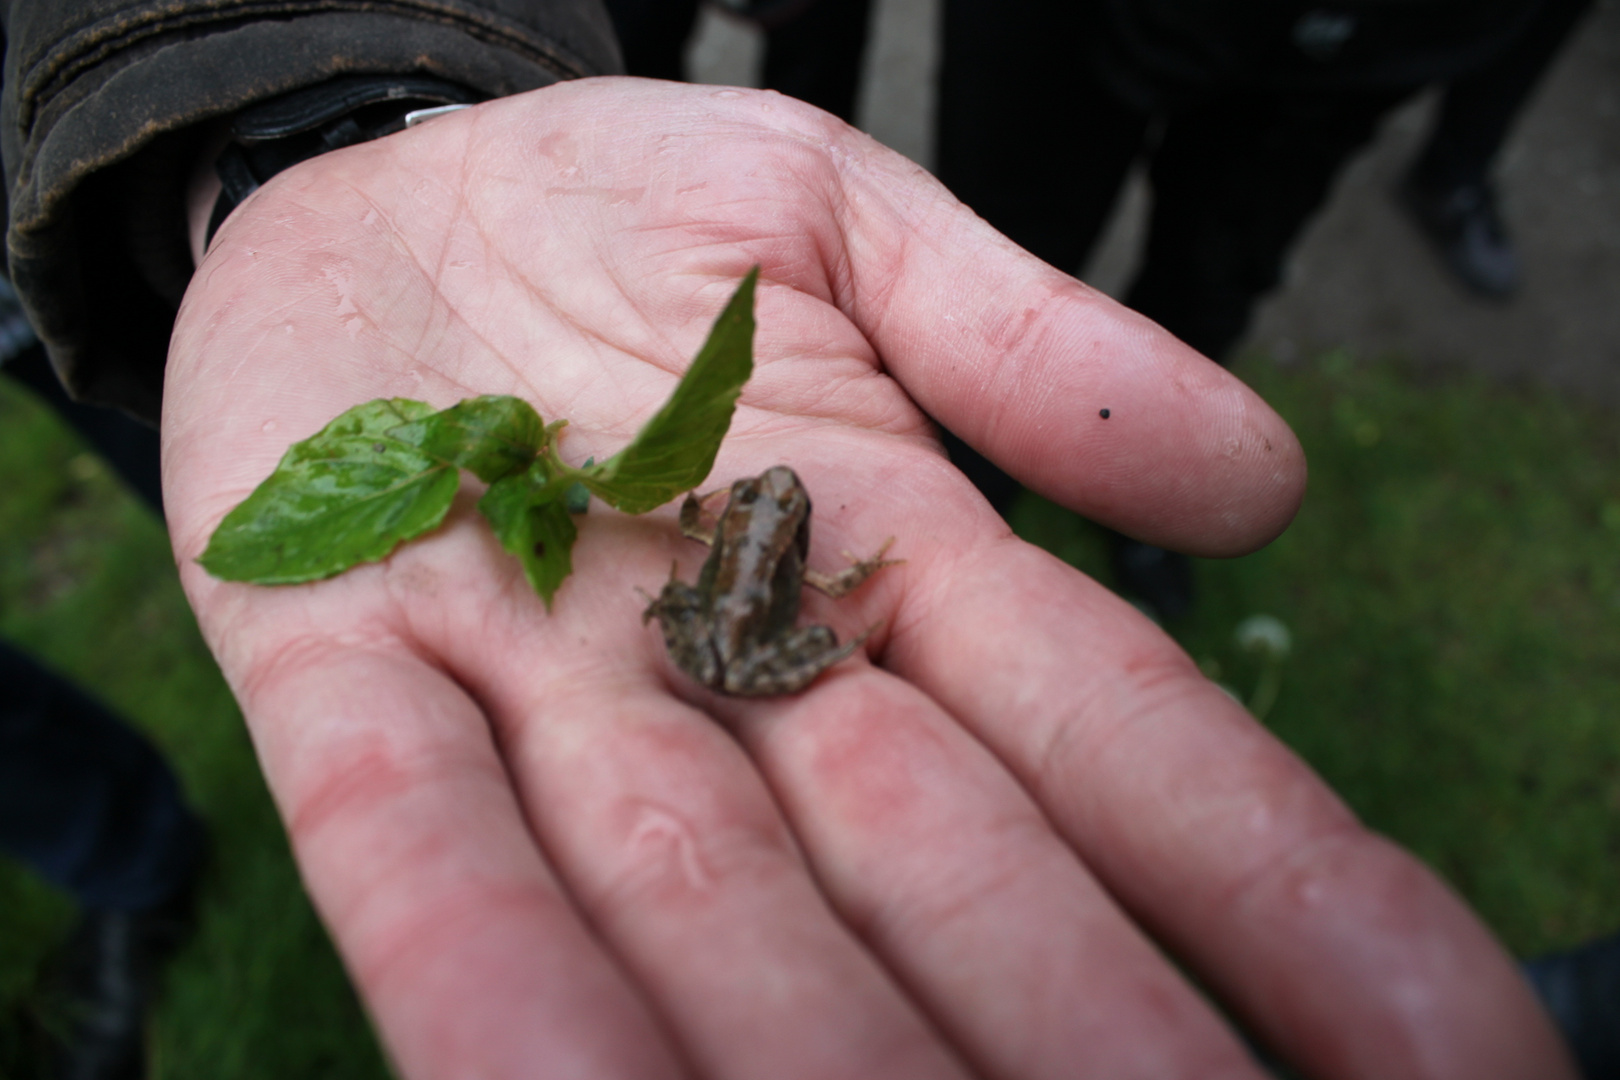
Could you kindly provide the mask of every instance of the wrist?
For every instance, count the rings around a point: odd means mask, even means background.
[[[187,184],[186,209],[188,235],[194,263],[200,263],[213,236],[226,218],[261,185],[286,168],[333,150],[383,137],[442,113],[469,106],[479,98],[464,87],[428,76],[346,76],[259,103],[237,114],[209,140]]]

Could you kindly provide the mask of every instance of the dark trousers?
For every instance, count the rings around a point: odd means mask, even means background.
[[[764,86],[813,104],[847,121],[853,121],[862,58],[867,37],[871,0],[811,0],[801,4],[777,5],[783,14],[765,25]],[[608,0],[608,7],[625,56],[627,70],[631,75],[680,81],[685,79],[683,53],[696,21],[699,0]]]
[[[11,646],[0,641],[0,850],[24,862],[88,907],[134,910],[153,906],[173,896],[191,881],[204,851],[204,827],[185,804],[175,777],[152,745],[99,702]],[[0,369],[44,394],[155,508],[159,507],[157,433],[110,410],[77,405],[66,400],[36,345]]]
[[[1077,274],[1100,236],[1133,163],[1147,160],[1152,200],[1145,251],[1124,301],[1203,353],[1222,362],[1246,332],[1258,301],[1280,282],[1288,253],[1353,155],[1370,141],[1381,118],[1417,87],[1371,93],[1272,93],[1219,87],[1154,113],[1115,94],[1086,59],[1091,5],[1070,0],[1035,0],[1011,5],[995,0],[946,0],[938,124],[939,176],[956,195],[1014,241],[1060,269]],[[1005,506],[1016,487],[957,440],[947,439],[953,458],[997,506]]]
[[[108,709],[14,648],[0,641],[0,848],[75,896],[83,906],[132,910],[154,906],[176,894],[190,881],[203,853],[203,828],[182,800],[177,781],[154,748]]]
[[[1416,180],[1428,190],[1442,192],[1485,182],[1514,121],[1583,16],[1591,9],[1594,0],[1544,0],[1535,16],[1509,48],[1482,69],[1447,84],[1433,132],[1413,169]]]
[[[1243,335],[1258,300],[1279,283],[1288,253],[1353,154],[1369,142],[1380,119],[1415,88],[1365,93],[1273,93],[1216,87],[1154,114],[1117,97],[1086,61],[1088,5],[1058,0],[1005,4],[995,0],[947,0],[938,133],[940,177],[962,200],[1021,245],[1061,269],[1077,273],[1106,223],[1130,168],[1139,158],[1148,161],[1152,202],[1146,249],[1125,301],[1210,357],[1221,361]]]

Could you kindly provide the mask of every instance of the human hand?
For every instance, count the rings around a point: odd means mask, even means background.
[[[1031,486],[1122,531],[1198,554],[1234,554],[1270,540],[1291,518],[1303,489],[1304,461],[1287,427],[1237,381],[1152,326],[1002,240],[913,165],[819,112],[773,94],[591,79],[485,105],[290,169],[236,211],[197,272],[174,332],[164,412],[167,511],[189,597],[245,713],[307,882],[404,1076],[425,1077],[1259,1077],[1231,1030],[1161,952],[1164,948],[1286,1057],[1320,1077],[1557,1077],[1569,1066],[1512,964],[1468,911],[1411,857],[1363,830],[1322,783],[1201,674],[1165,635],[1100,586],[1016,538],[940,454],[925,409]],[[657,589],[676,558],[689,576],[704,553],[675,530],[674,510],[632,519],[595,505],[581,521],[574,570],[549,616],[463,496],[440,531],[338,579],[284,590],[219,583],[193,563],[218,519],[269,472],[288,444],[366,398],[517,394],[570,423],[561,450],[573,462],[617,450],[663,399],[739,277],[761,263],[756,367],[709,485],[789,463],[816,499],[812,567],[897,535],[895,566],[837,604],[806,594],[808,620],[875,632],[859,655],[792,698],[742,702],[705,694],[671,666],[635,588]]]

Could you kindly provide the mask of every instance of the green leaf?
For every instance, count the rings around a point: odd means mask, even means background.
[[[388,431],[390,435],[439,459],[468,469],[487,483],[527,468],[545,442],[546,431],[538,413],[524,399],[503,395],[488,395],[461,400],[457,405]]]
[[[460,483],[456,467],[390,435],[392,430],[432,415],[431,405],[405,399],[379,399],[349,409],[316,435],[291,446],[273,473],[220,523],[199,561],[216,578],[265,584],[293,584],[332,576],[357,564],[384,558],[399,544],[440,525]]]
[[[627,514],[645,513],[700,485],[708,475],[730,423],[743,386],[753,371],[754,296],[759,270],[757,266],[747,274],[714,325],[701,350],[667,402],[624,449],[606,461],[586,469],[564,469],[567,476],[584,484],[594,494]]]
[[[525,473],[507,476],[493,483],[477,505],[489,522],[503,547],[520,560],[530,585],[542,598],[549,612],[554,595],[572,571],[571,551],[577,532],[563,497],[566,485],[550,477],[544,463],[538,462]]]

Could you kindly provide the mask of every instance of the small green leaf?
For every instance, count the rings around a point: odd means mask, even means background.
[[[578,533],[562,497],[563,484],[547,476],[543,463],[536,462],[535,467],[521,474],[510,475],[494,482],[477,505],[489,522],[503,547],[520,560],[530,585],[542,598],[549,612],[553,597],[572,570],[571,549]]]
[[[431,405],[404,399],[381,399],[350,408],[317,434],[290,447],[273,473],[220,523],[199,561],[216,578],[265,584],[291,584],[329,577],[360,563],[384,558],[399,544],[440,525],[460,484],[457,468],[389,435],[391,430],[432,415]]]
[[[569,514],[583,514],[588,512],[590,495],[589,489],[581,482],[575,480],[566,487],[564,494],[564,502]],[[594,465],[594,456],[587,458],[581,469],[588,470]]]
[[[538,413],[524,399],[503,395],[488,395],[463,400],[454,406],[391,430],[388,434],[439,459],[468,469],[487,483],[527,468],[544,443],[546,430]]]
[[[757,266],[747,274],[714,325],[701,350],[667,402],[624,449],[606,461],[585,469],[564,471],[612,506],[632,515],[647,512],[700,485],[708,475],[730,423],[743,386],[753,371],[754,296],[759,270]]]

